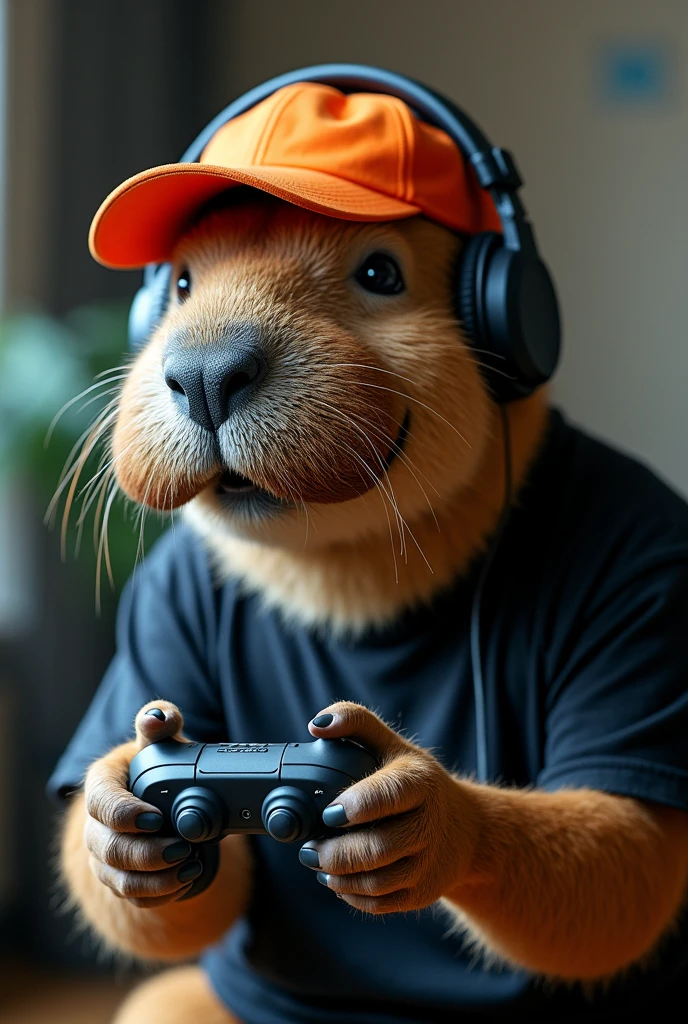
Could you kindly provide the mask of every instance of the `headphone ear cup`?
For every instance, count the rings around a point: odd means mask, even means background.
[[[503,238],[498,232],[484,232],[470,238],[466,243],[458,271],[457,292],[458,314],[465,338],[476,352],[483,379],[495,401],[504,401],[503,379],[510,383],[505,376],[504,358],[496,351],[490,331],[489,311],[486,302],[486,285],[494,256],[502,247]]]
[[[526,397],[551,378],[558,362],[561,330],[556,293],[547,268],[535,253],[529,254],[500,246],[491,256],[482,282],[485,325],[484,338],[485,346],[490,352],[490,363],[497,372],[493,377],[492,386],[498,401],[508,401]]]
[[[474,236],[466,245],[457,283],[459,314],[467,339],[479,353],[483,376],[495,401],[500,403],[526,397],[552,376],[557,364],[560,346],[560,326],[556,294],[547,268],[537,256],[504,247],[502,236],[494,231]]]
[[[501,242],[501,236],[495,232],[484,232],[470,238],[466,243],[462,254],[458,272],[457,293],[458,314],[466,338],[474,345],[482,346],[485,340],[484,336],[485,322],[482,295],[483,291],[481,283],[484,279],[484,269],[490,254]]]
[[[164,315],[167,306],[169,294],[169,287],[172,269],[171,264],[162,264],[156,269],[153,277],[138,290],[133,300],[129,315],[128,326],[128,345],[130,351],[137,352],[146,344],[154,330]]]

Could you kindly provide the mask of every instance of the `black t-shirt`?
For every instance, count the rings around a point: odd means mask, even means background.
[[[569,426],[558,413],[552,413],[547,440],[514,509],[486,582],[481,618],[490,779],[518,786],[588,787],[688,809],[688,506],[647,469]],[[478,566],[425,607],[406,614],[391,628],[350,640],[291,625],[231,581],[217,584],[203,545],[188,529],[178,528],[160,541],[122,597],[118,628],[118,652],[92,704],[49,783],[56,798],[78,785],[89,762],[130,735],[137,708],[157,696],[177,703],[184,713],[187,735],[201,741],[308,741],[307,722],[337,698],[362,702],[433,750],[447,768],[470,774],[475,770],[475,725],[468,625]],[[543,1020],[626,1020],[646,1004],[656,1012],[688,979],[688,927],[676,931],[653,963],[589,1001],[579,990],[551,987],[520,972],[480,963],[437,905],[417,914],[365,917],[334,896],[297,860],[298,848],[263,836],[251,838],[257,871],[249,913],[203,959],[220,999],[246,1024],[319,1024],[359,1020],[362,1024],[511,1019],[516,1008]]]

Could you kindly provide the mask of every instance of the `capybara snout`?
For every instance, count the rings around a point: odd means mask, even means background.
[[[188,330],[173,333],[165,346],[162,368],[165,382],[172,393],[172,399],[177,410],[208,431],[216,432],[229,417],[255,400],[257,390],[268,369],[267,347],[264,342],[260,323],[234,324],[214,341],[200,345],[196,343],[194,333]]]

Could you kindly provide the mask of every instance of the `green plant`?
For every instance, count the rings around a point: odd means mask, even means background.
[[[77,462],[88,441],[90,427],[115,396],[126,369],[126,332],[127,306],[119,302],[82,307],[59,319],[38,313],[23,313],[8,318],[0,324],[0,478],[27,477],[35,494],[47,510],[48,525],[58,528],[64,557],[76,555],[99,592],[104,564],[116,586],[122,585],[143,550],[164,527],[157,517],[140,522],[140,514],[120,497],[113,498],[105,535],[102,530],[109,495],[102,460],[109,457],[101,441],[79,468]]]

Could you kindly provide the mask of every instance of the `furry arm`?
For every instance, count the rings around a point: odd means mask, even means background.
[[[188,844],[155,838],[151,816],[161,817],[154,808],[134,798],[127,790],[128,770],[131,759],[146,743],[180,732],[182,719],[175,706],[158,700],[140,711],[136,718],[137,740],[121,745],[93,764],[86,776],[84,792],[74,798],[66,816],[61,845],[61,873],[71,900],[84,920],[109,947],[146,959],[173,960],[188,958],[218,939],[244,910],[249,894],[250,865],[248,848],[241,836],[229,836],[221,843],[219,872],[209,888],[189,901],[178,900],[192,885],[184,875],[184,860],[189,851]],[[145,714],[151,707],[164,710],[165,721]],[[176,852],[175,847],[184,847],[176,857],[166,851]]]
[[[609,976],[644,958],[669,928],[684,898],[688,877],[688,817],[683,812],[591,790],[511,790],[464,781],[448,773],[432,755],[399,736],[371,712],[360,706],[341,702],[326,709],[315,720],[332,723],[309,727],[314,736],[351,736],[377,752],[382,767],[338,796],[330,822],[342,826],[342,837],[308,844],[300,858],[306,866],[319,868],[319,880],[357,908],[374,914],[419,909],[439,900],[487,951],[530,971],[568,980],[589,980]],[[347,831],[346,826],[368,822],[369,829]]]

